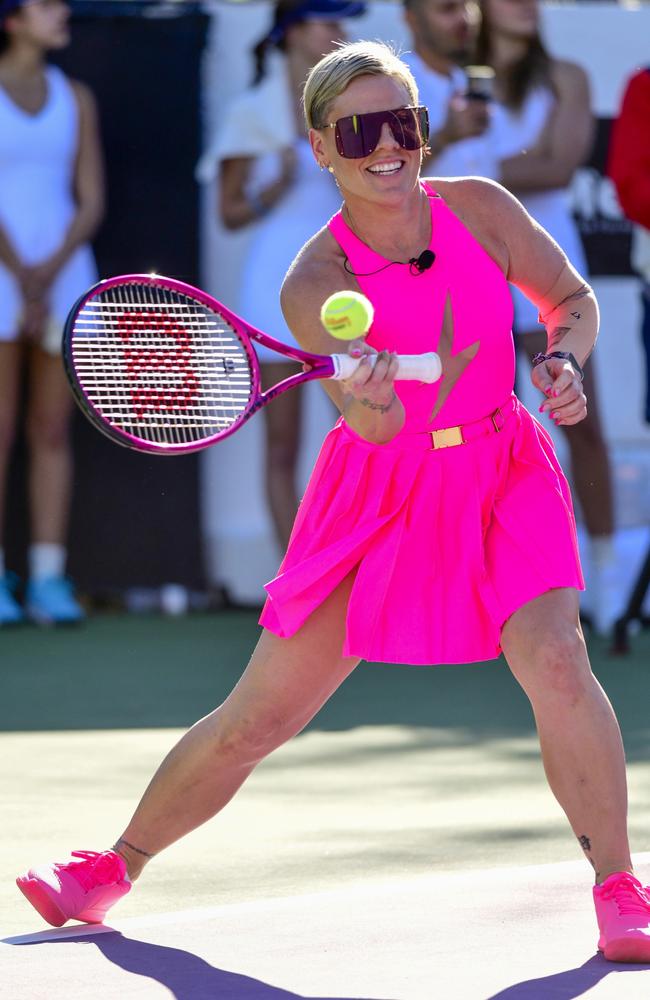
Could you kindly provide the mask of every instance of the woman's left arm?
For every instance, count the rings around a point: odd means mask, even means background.
[[[470,178],[447,183],[441,192],[503,272],[508,281],[514,284],[534,303],[547,330],[548,344],[546,353],[557,352],[573,355],[576,364],[563,357],[549,359],[535,366],[531,376],[533,384],[547,396],[541,411],[550,411],[558,424],[575,424],[586,417],[586,404],[580,372],[596,341],[599,323],[599,311],[593,291],[571,264],[562,250],[546,231],[531,217],[520,202],[502,186],[492,181]]]
[[[543,140],[531,149],[500,161],[500,180],[503,185],[514,192],[539,191],[566,187],[570,182],[576,169],[587,159],[593,143],[594,123],[590,105],[589,83],[585,71],[576,64],[556,60],[553,64],[552,78],[556,99],[555,106],[543,131]]]
[[[62,243],[54,253],[46,260],[30,269],[29,281],[34,294],[44,295],[59,271],[77,247],[93,237],[104,215],[105,196],[104,168],[100,141],[95,100],[90,90],[83,84],[74,81],[72,85],[77,102],[79,115],[79,134],[74,173],[74,196],[76,210]]]
[[[540,408],[541,412],[549,412],[558,425],[572,425],[584,419],[587,412],[587,401],[582,388],[582,369],[595,344],[599,327],[599,309],[593,290],[572,265],[562,250],[547,232],[530,216],[515,197],[501,188],[499,213],[507,258],[506,277],[524,293],[537,307],[540,321],[545,325],[547,334],[547,355],[555,352],[572,356],[547,358],[534,366],[531,375],[532,383],[548,397]]]

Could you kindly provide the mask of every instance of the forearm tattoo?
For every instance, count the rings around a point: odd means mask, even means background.
[[[565,336],[571,332],[572,327],[564,325],[550,328],[548,330],[548,349],[551,350],[558,348]],[[564,306],[587,296],[591,293],[591,289],[585,285],[582,288],[568,296],[558,304],[552,312],[555,312]],[[568,314],[576,320],[580,320],[582,315],[581,311],[575,310]]]
[[[552,329],[548,331],[548,350],[554,350],[559,346],[566,335],[571,331],[571,327],[565,326],[560,326]]]
[[[384,414],[389,411],[395,402],[396,398],[397,398],[394,392],[391,400],[386,404],[378,403],[367,398],[363,398],[358,400],[361,405],[367,408]]]

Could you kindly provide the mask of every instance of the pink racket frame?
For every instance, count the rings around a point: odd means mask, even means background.
[[[113,441],[142,452],[163,455],[186,454],[201,450],[233,434],[259,409],[278,395],[305,382],[332,377],[336,370],[331,357],[309,353],[297,347],[288,346],[250,325],[210,295],[182,281],[153,274],[129,274],[102,280],[86,292],[75,304],[69,315],[64,336],[64,357],[67,373],[77,400],[93,424]],[[192,297],[220,316],[236,330],[249,359],[252,375],[251,395],[246,409],[227,429],[200,441],[162,445],[145,440],[116,427],[105,419],[85,394],[82,384],[74,368],[74,339],[71,335],[77,315],[88,301],[101,292],[131,283],[145,284],[170,290]],[[293,374],[265,392],[261,391],[260,363],[250,341],[255,341],[297,362],[310,365],[310,371]]]

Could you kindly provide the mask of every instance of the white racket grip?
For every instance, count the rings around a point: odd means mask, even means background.
[[[416,355],[399,355],[397,380],[410,380],[428,383],[436,382],[442,374],[442,368],[439,355],[433,352]],[[349,378],[353,375],[361,360],[346,354],[335,354],[331,356],[334,366],[334,372],[330,377],[335,380],[340,380]],[[369,355],[372,365],[378,355]]]

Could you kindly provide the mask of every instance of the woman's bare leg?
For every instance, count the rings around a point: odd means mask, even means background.
[[[296,475],[301,432],[302,410],[302,389],[294,389],[275,398],[264,410],[266,433],[265,471],[266,481],[266,493],[277,540],[282,552],[286,550],[298,506]],[[262,382],[265,390],[297,371],[295,363],[280,363],[262,364]]]
[[[27,428],[30,452],[30,491],[32,542],[65,545],[67,532],[73,473],[73,465],[70,429],[73,401],[60,357],[54,357],[37,347],[31,350]]]
[[[600,882],[613,872],[632,870],[627,831],[627,793],[624,753],[619,727],[611,705],[591,670],[578,616],[578,596],[575,590],[559,589],[548,592],[519,609],[503,627],[502,648],[511,670],[531,701],[539,735],[544,766],[548,780]]]
[[[19,393],[22,352],[22,345],[17,342],[0,342],[0,548],[4,535],[8,463],[15,436]]]
[[[225,806],[257,764],[266,756],[301,730],[312,718],[358,663],[358,659],[342,656],[347,605],[353,578],[352,573],[310,617],[300,631],[287,640],[264,631],[241,679],[223,704],[193,726],[165,758],[146,791],[122,837],[115,846],[126,862],[129,875],[132,879],[139,875],[149,855],[154,855],[209,819]]]

